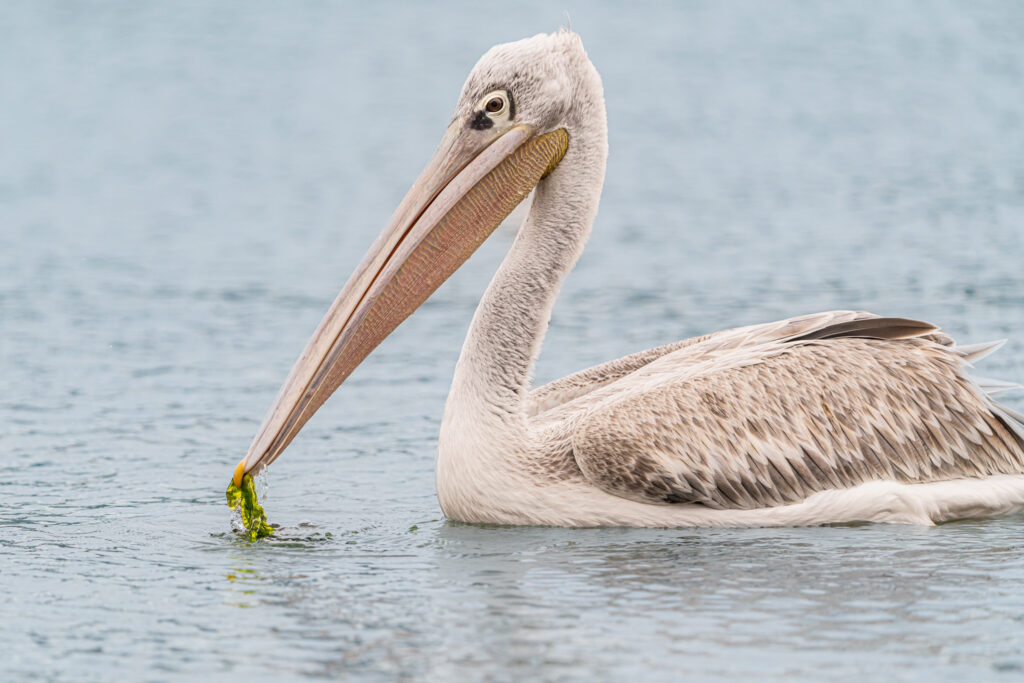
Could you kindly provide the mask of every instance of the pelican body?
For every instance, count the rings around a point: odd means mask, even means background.
[[[531,377],[558,291],[584,248],[597,212],[607,156],[607,129],[602,82],[576,34],[563,31],[494,47],[483,56],[469,75],[450,125],[436,153],[329,310],[296,363],[234,477],[258,473],[280,455],[311,416],[368,354],[450,276],[533,189],[530,212],[473,317],[454,375],[439,438],[436,480],[438,499],[446,517],[466,522],[575,526],[787,525],[874,521],[930,524],[951,519],[1009,513],[1024,507],[1024,418],[994,401],[991,393],[1017,385],[969,377],[969,367],[999,344],[959,346],[931,324],[855,311],[833,311],[716,333],[655,348],[585,370],[536,389]]]

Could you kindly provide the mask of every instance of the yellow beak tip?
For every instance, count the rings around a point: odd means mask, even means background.
[[[246,458],[243,458],[236,466],[233,473],[233,482],[236,487],[241,487],[242,481],[245,471]]]

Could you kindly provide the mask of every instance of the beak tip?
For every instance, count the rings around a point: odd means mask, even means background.
[[[243,477],[244,477],[247,458],[243,458],[236,466],[233,473],[233,482],[236,487],[241,487]]]

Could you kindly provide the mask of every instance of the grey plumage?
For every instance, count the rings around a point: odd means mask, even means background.
[[[1024,472],[1024,441],[1019,420],[993,402],[985,391],[1008,388],[1005,383],[979,385],[965,374],[965,362],[991,348],[988,344],[960,350],[932,325],[902,319],[880,318],[862,312],[836,311],[724,332],[654,349],[588,370],[535,390],[530,396],[540,407],[537,420],[562,423],[572,431],[571,452],[583,478],[611,494],[653,504],[696,503],[715,509],[750,509],[798,502],[819,491],[853,487],[876,479],[914,483]],[[567,399],[555,406],[555,395]]]

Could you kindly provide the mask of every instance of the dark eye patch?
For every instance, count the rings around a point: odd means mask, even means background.
[[[469,127],[478,130],[485,130],[493,127],[493,121],[487,114],[487,110],[493,102],[502,100],[496,96],[487,102],[484,106],[484,110],[476,111],[469,123]],[[513,120],[515,116],[515,105],[511,92],[505,90],[504,93],[508,108],[509,120]],[[500,105],[496,110],[500,110]]]
[[[477,111],[469,124],[471,128],[478,130],[483,130],[491,128],[493,125],[493,120],[487,116],[484,111]]]

